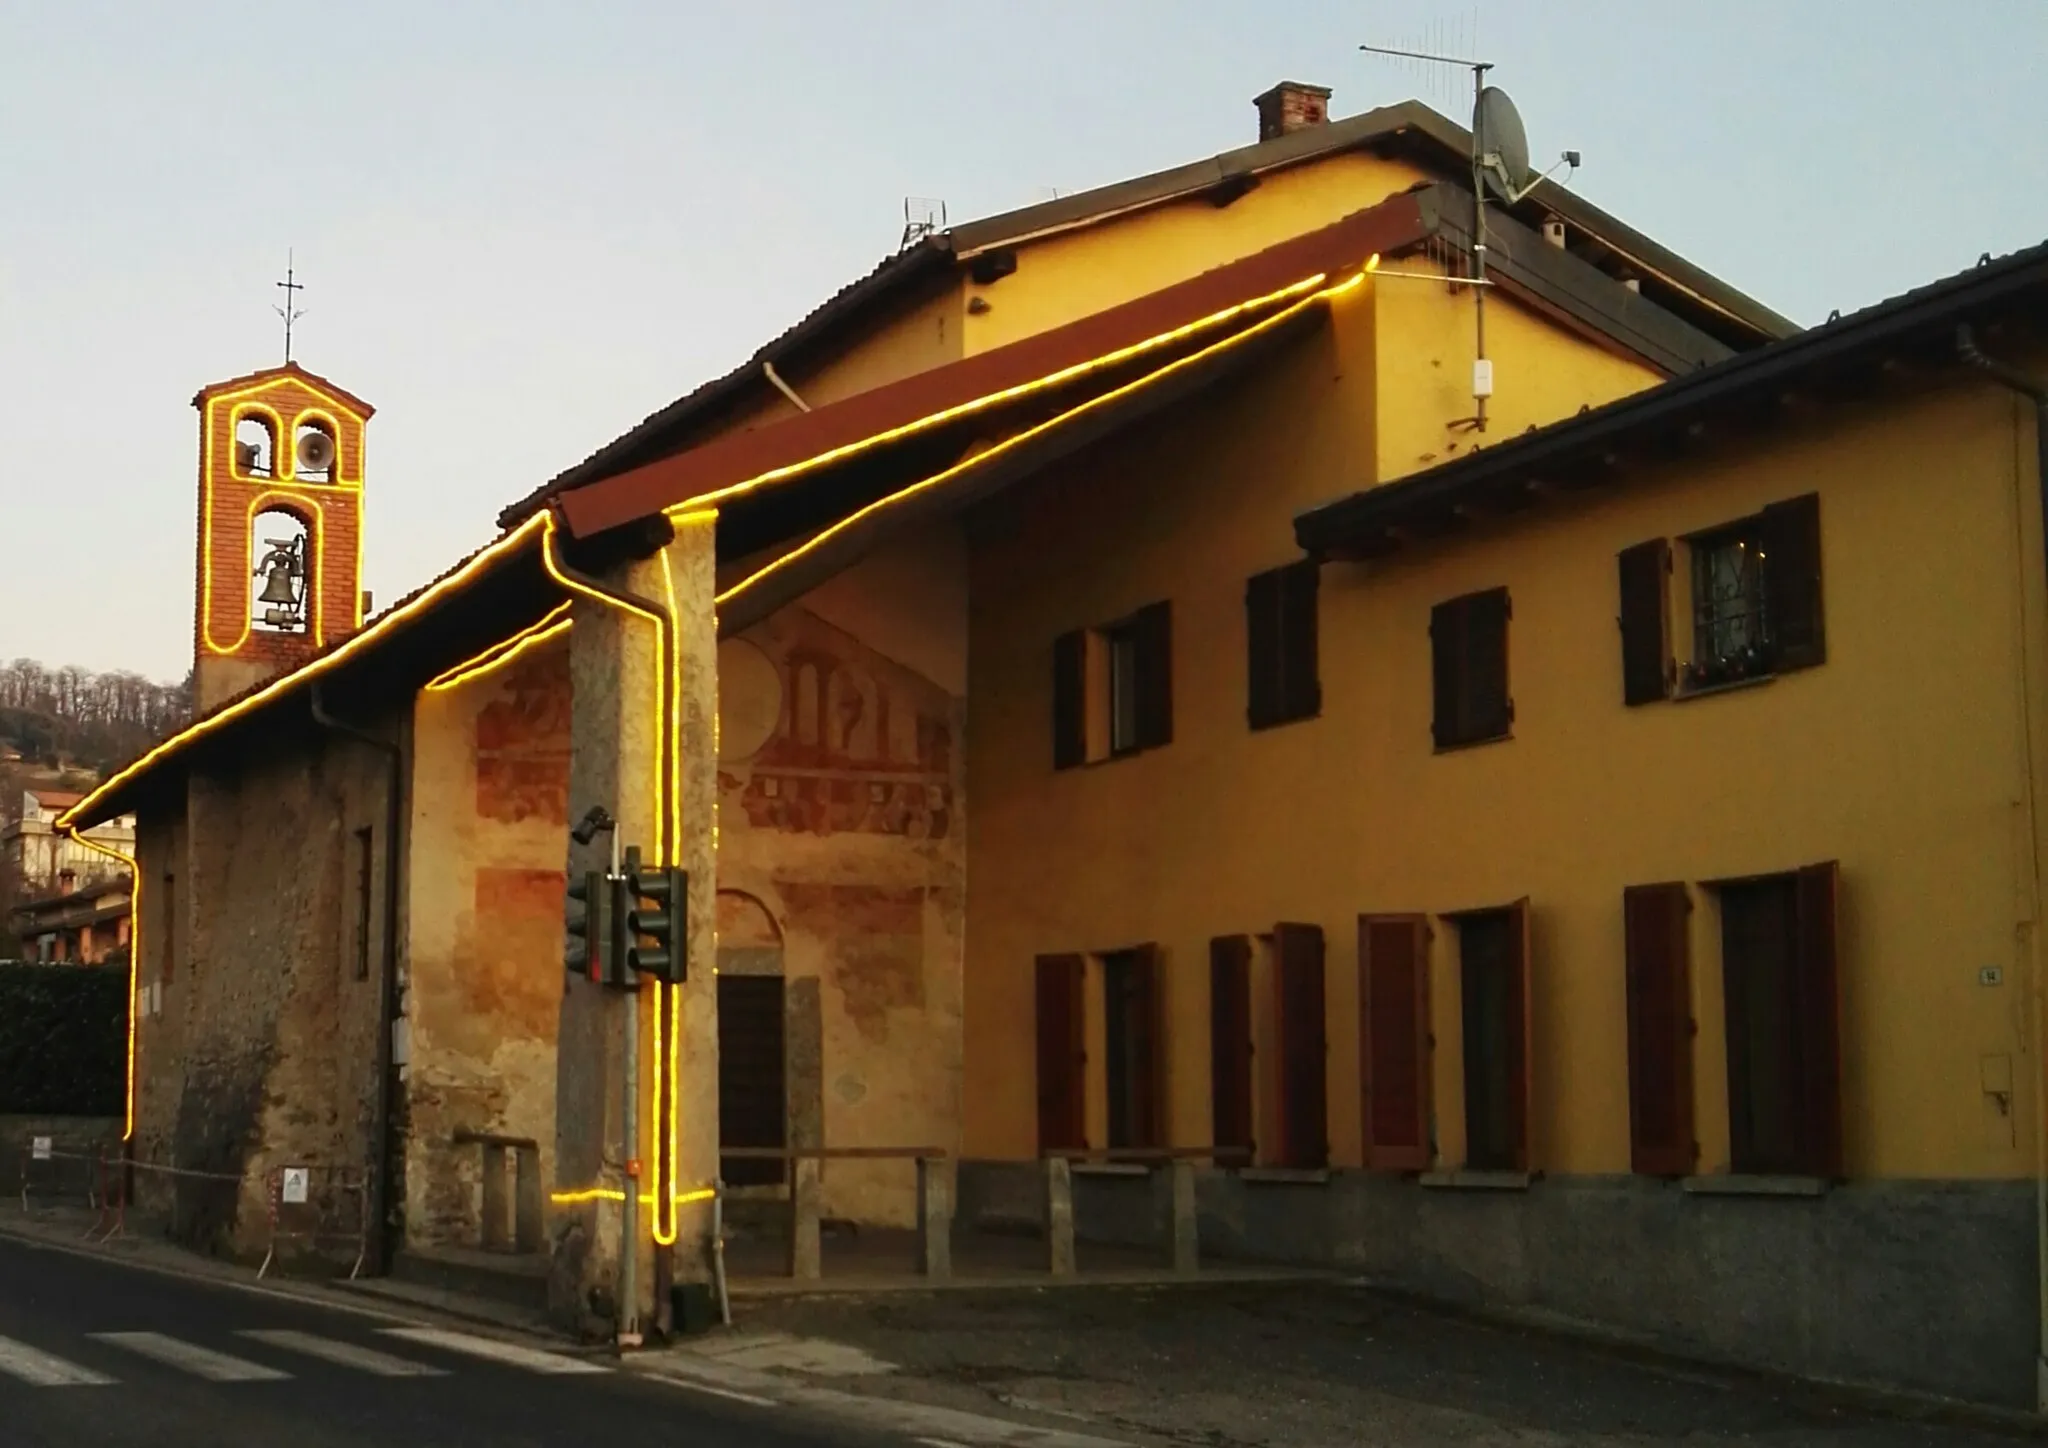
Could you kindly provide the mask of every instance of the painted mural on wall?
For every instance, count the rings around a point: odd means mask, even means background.
[[[512,664],[496,682],[496,697],[479,711],[475,727],[476,769],[476,812],[480,818],[510,824],[530,819],[566,825],[570,746],[571,701],[565,648],[533,652]]]
[[[952,699],[938,686],[801,608],[791,608],[721,651],[721,797],[725,809],[739,811],[753,828],[823,836],[851,833],[942,840],[954,826]]]

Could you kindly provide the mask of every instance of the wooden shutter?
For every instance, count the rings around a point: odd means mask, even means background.
[[[1055,770],[1081,765],[1086,760],[1086,640],[1084,631],[1076,630],[1055,638],[1053,652],[1053,763]]]
[[[1508,627],[1511,611],[1508,589],[1502,588],[1474,595],[1467,612],[1466,659],[1466,692],[1468,737],[1477,741],[1507,734],[1513,717],[1509,694]]]
[[[1320,712],[1318,589],[1320,570],[1315,559],[1304,559],[1280,569],[1280,704],[1284,720],[1309,719]]]
[[[1153,748],[1172,742],[1172,636],[1170,603],[1162,601],[1144,606],[1131,619],[1135,635],[1138,748]]]
[[[1359,916],[1360,1030],[1365,1162],[1372,1167],[1393,1170],[1425,1170],[1431,1165],[1430,1128],[1432,1081],[1429,976],[1429,927],[1425,916],[1411,915],[1363,915]]]
[[[1825,661],[1819,507],[1817,493],[1765,507],[1762,516],[1766,607],[1776,649],[1776,667],[1782,671],[1810,667]]]
[[[1240,1148],[1243,1154],[1232,1159],[1249,1165],[1254,1145],[1253,1106],[1253,1058],[1250,973],[1252,945],[1247,935],[1216,937],[1210,941],[1210,1039],[1212,1107],[1212,1145],[1219,1149]]]
[[[1135,1146],[1150,1148],[1164,1146],[1164,1081],[1163,1020],[1158,946],[1148,943],[1134,948],[1129,955],[1129,984],[1130,1040],[1128,1066],[1131,1075],[1132,1109],[1131,1134]]]
[[[1322,1168],[1328,1161],[1327,1096],[1327,1043],[1325,1026],[1324,937],[1319,925],[1282,923],[1275,926],[1281,1052],[1281,1165],[1297,1168]]]
[[[1799,1059],[1801,1079],[1800,1144],[1808,1172],[1819,1177],[1839,1178],[1843,1175],[1838,962],[1837,957],[1837,865],[1833,861],[1802,868],[1797,872],[1797,934],[1796,951]]]
[[[1433,698],[1432,734],[1435,745],[1440,748],[1464,742],[1465,693],[1464,688],[1464,661],[1468,598],[1458,598],[1433,606],[1430,630],[1432,649]]]
[[[1283,693],[1283,657],[1284,641],[1282,621],[1282,569],[1254,574],[1247,582],[1245,601],[1246,611],[1248,689],[1247,719],[1250,729],[1261,729],[1279,722],[1284,716]]]
[[[1085,1077],[1084,958],[1077,954],[1039,956],[1036,962],[1036,1018],[1039,1151],[1085,1148],[1086,1144],[1085,1111]]]
[[[1669,632],[1667,579],[1670,571],[1671,552],[1668,540],[1659,538],[1624,549],[1619,555],[1619,611],[1625,705],[1632,706],[1667,698],[1673,673]]]
[[[1651,1176],[1687,1176],[1697,1163],[1692,1079],[1694,1023],[1691,1013],[1689,974],[1689,893],[1682,882],[1627,887],[1624,892],[1629,1088],[1632,1170]]]

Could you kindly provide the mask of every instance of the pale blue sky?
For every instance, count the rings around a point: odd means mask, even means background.
[[[369,447],[367,585],[388,602],[490,535],[496,509],[747,352],[895,247],[904,195],[945,198],[956,221],[1192,159],[1256,139],[1251,96],[1282,77],[1330,85],[1339,116],[1416,94],[1463,119],[1463,84],[1358,54],[1356,44],[1477,39],[1526,116],[1534,152],[1583,151],[1578,191],[1794,319],[1811,323],[2048,236],[2048,0],[1727,0],[1681,6],[1642,0],[1287,0],[751,0],[747,2],[355,0],[339,5],[0,0],[0,655],[180,676],[190,660],[197,387],[279,360],[273,283],[294,246],[305,292],[298,358],[378,405]]]

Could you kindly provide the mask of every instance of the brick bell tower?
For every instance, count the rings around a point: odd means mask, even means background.
[[[199,508],[195,637],[195,703],[202,714],[266,678],[291,670],[359,628],[370,601],[360,588],[364,430],[374,408],[325,379],[290,363],[207,386],[192,399],[200,415]]]

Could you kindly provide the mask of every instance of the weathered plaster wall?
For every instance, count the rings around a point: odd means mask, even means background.
[[[240,1185],[138,1173],[137,1202],[169,1212],[178,1236],[244,1253],[261,1251],[265,1233],[264,1177],[272,1168],[312,1166],[316,1194],[330,1187],[328,1171],[368,1166],[375,1154],[376,1045],[379,1027],[385,760],[362,744],[308,728],[261,739],[188,779],[182,813],[168,806],[144,810],[138,831],[143,894],[136,1155],[144,1162],[240,1176]],[[371,919],[366,941],[358,917],[363,830],[370,831]]]
[[[555,1050],[562,983],[562,941],[568,796],[570,687],[567,638],[558,638],[457,686],[418,695],[415,714],[416,759],[411,795],[410,930],[405,971],[406,1244],[480,1245],[482,1149],[453,1142],[458,1130],[529,1139],[539,1144],[543,1181],[551,1180],[555,1127]]]
[[[878,555],[720,649],[720,952],[734,969],[757,969],[778,950],[793,1004],[805,999],[795,982],[819,980],[820,1038],[808,1045],[801,1021],[789,1030],[791,1125],[801,1137],[822,1101],[822,1140],[826,1146],[958,1146],[965,867],[960,743],[964,721],[964,547],[956,531],[939,530]],[[908,1223],[914,1211],[913,1167],[905,1163],[828,1163],[823,1176],[825,1212],[860,1220]]]

